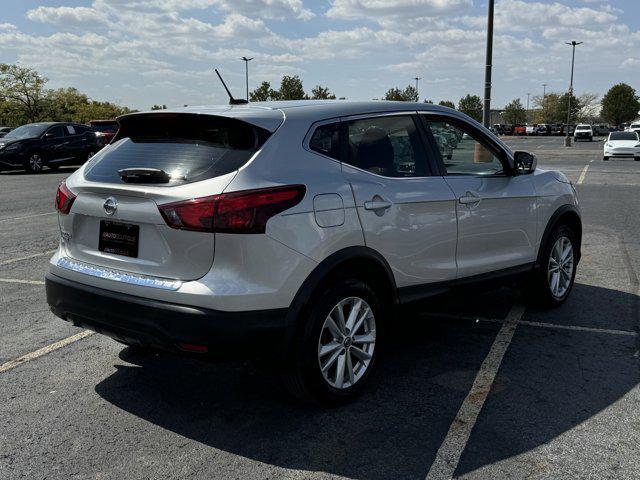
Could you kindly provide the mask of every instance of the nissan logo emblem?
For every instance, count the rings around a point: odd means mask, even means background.
[[[117,208],[117,201],[114,197],[110,197],[105,200],[103,207],[107,215],[112,215],[116,212]]]

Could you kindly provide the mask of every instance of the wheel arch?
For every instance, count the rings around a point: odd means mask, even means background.
[[[576,235],[577,243],[577,257],[579,262],[581,254],[582,233],[583,229],[581,217],[577,208],[572,205],[563,205],[555,211],[548,221],[540,241],[536,263],[536,268],[540,267],[545,246],[551,234],[556,227],[560,225],[567,225],[573,230]]]
[[[385,304],[392,308],[399,304],[397,289],[394,277],[390,266],[383,256],[373,249],[363,246],[354,246],[345,248],[334,253],[321,262],[307,277],[297,292],[289,308],[286,319],[290,338],[286,340],[291,340],[297,329],[301,315],[309,305],[315,293],[330,283],[334,279],[347,274],[354,274],[354,278],[360,278],[370,283],[380,293]]]

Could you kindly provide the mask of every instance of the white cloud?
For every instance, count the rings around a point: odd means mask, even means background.
[[[359,19],[368,19],[376,21],[385,21],[391,18],[401,18],[412,19],[418,17],[434,17],[459,13],[466,8],[472,7],[472,0],[333,0],[330,8],[327,12],[327,16],[331,18],[352,20]]]
[[[105,16],[93,8],[83,7],[47,7],[41,6],[28,11],[26,15],[29,20],[45,23],[64,25],[83,25],[87,26],[97,22],[102,24],[105,20]]]

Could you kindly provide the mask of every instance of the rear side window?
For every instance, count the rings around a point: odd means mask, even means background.
[[[169,182],[160,184],[170,186],[200,181],[229,173],[243,166],[258,150],[270,135],[268,131],[245,122],[229,118],[191,114],[143,114],[123,118],[118,134],[111,144],[92,157],[85,171],[85,179],[92,181],[111,183],[125,183],[117,172],[122,169],[141,168],[149,168],[162,170],[170,176]]]
[[[413,119],[409,116],[383,116],[351,121],[347,125],[349,151],[348,164],[376,174],[388,177],[411,177],[426,176],[426,158]]]
[[[309,142],[309,149],[338,160],[340,159],[340,149],[339,140],[340,122],[319,126],[314,132]]]

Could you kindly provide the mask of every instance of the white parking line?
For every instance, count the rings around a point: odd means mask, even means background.
[[[0,266],[2,266],[21,261],[41,256],[52,255],[57,250],[51,250],[53,251],[49,251],[30,255],[22,257],[13,258],[8,260],[0,261]]]
[[[452,479],[462,454],[466,446],[479,414],[489,393],[505,353],[512,339],[518,324],[524,313],[525,309],[522,305],[513,305],[493,343],[490,351],[481,366],[470,390],[452,423],[446,436],[426,477],[427,480],[444,479]]]
[[[19,220],[36,217],[52,215],[57,214],[57,212],[46,212],[48,213],[35,214],[17,217],[6,218],[4,219],[0,219],[0,223],[3,222],[14,220]]]
[[[518,320],[516,324],[535,327],[552,329],[569,330],[589,332],[593,333],[608,334],[628,336],[636,336],[640,335],[638,332],[625,330],[599,328],[595,327],[589,327],[570,325],[564,325],[551,323],[522,320]],[[503,324],[506,320],[476,317],[445,314],[426,314],[426,316],[437,318],[450,318],[456,320],[460,320],[478,322],[486,322]]]
[[[577,182],[578,185],[583,184],[584,181],[588,170],[589,169],[589,165],[586,165],[583,169],[579,178]]]
[[[29,353],[0,365],[0,373],[3,373],[29,361],[36,359],[51,352],[66,346],[91,335],[95,332],[89,330],[85,330],[76,334],[41,348],[33,352]]]
[[[628,336],[638,336],[638,332],[624,330],[608,329],[593,327],[588,327],[572,325],[565,325],[542,322],[529,321],[525,320],[521,320],[517,322],[519,325],[523,325],[543,328],[567,330],[591,332],[592,333],[598,333]],[[480,319],[481,321],[497,323],[503,323],[503,320],[491,319]]]
[[[44,285],[45,283],[44,281],[34,280],[13,279],[9,278],[0,278],[0,282],[5,283],[29,284],[36,285]]]

